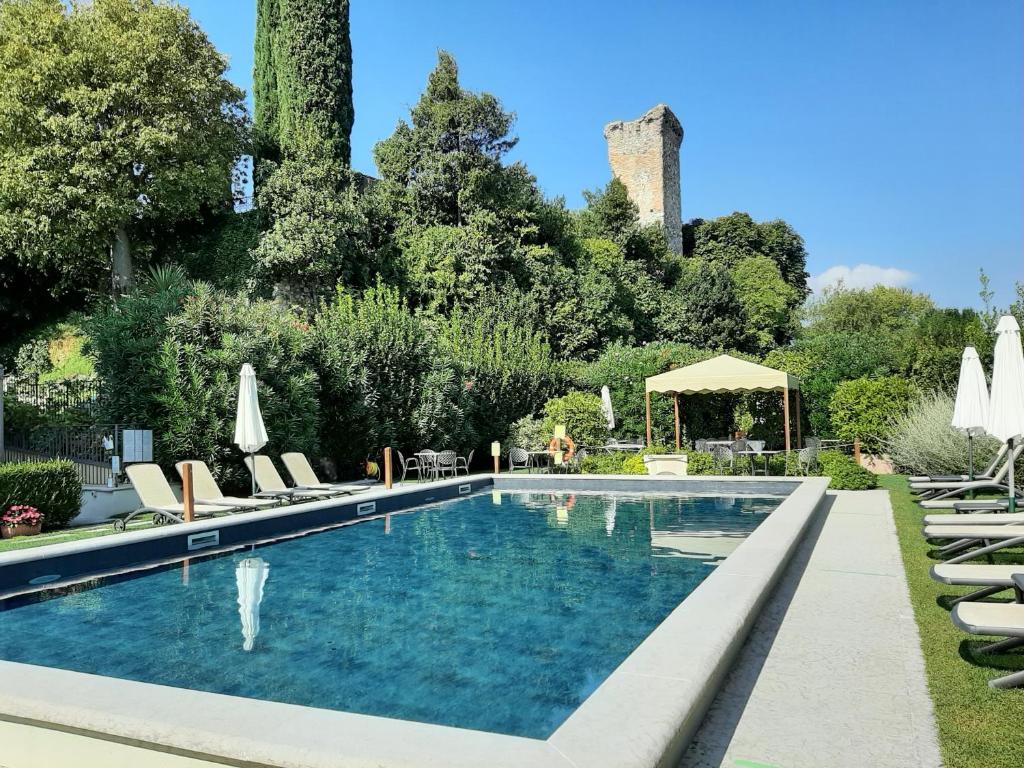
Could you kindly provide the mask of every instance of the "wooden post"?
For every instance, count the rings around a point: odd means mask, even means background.
[[[384,485],[385,489],[391,489],[393,485],[392,451],[391,447],[385,447],[383,452],[384,460]]]
[[[494,470],[494,474],[500,474],[500,461],[501,449],[500,442],[494,441],[491,445],[491,453],[493,460]]]
[[[785,443],[785,450],[787,454],[791,451],[790,419],[789,406],[789,392],[788,387],[783,389],[783,409],[784,421]]]
[[[853,457],[856,465],[859,466],[861,465],[861,447],[859,438],[854,438],[853,447]]]
[[[182,470],[181,474],[182,480],[183,512],[184,521],[188,523],[193,521],[195,516],[194,509],[195,502],[194,497],[192,467],[190,462],[185,462],[182,466]]]
[[[679,398],[678,393],[673,393],[674,397],[674,414],[675,436],[675,448],[677,453],[679,452],[681,447],[680,432],[680,421]]]
[[[649,448],[652,443],[651,411],[651,397],[649,391],[645,393],[646,411],[646,443]]]
[[[799,449],[803,447],[801,429],[801,399],[800,390],[796,390],[794,394],[795,402],[795,416],[796,422],[797,448]]]

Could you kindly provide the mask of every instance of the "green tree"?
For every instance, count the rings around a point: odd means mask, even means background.
[[[702,259],[692,259],[669,295],[658,320],[658,325],[665,337],[674,341],[687,343],[702,349],[737,349],[747,351],[750,346],[747,321],[734,284],[728,270],[722,264]]]
[[[895,421],[907,411],[913,394],[913,388],[903,377],[895,376],[874,379],[862,378],[844,382],[837,386],[832,396],[829,407],[833,426],[837,437],[844,440],[860,439],[866,451],[879,453]]]
[[[568,436],[579,446],[589,446],[594,447],[606,444],[608,436],[607,423],[602,411],[601,398],[595,394],[573,390],[563,396],[549,400],[544,406],[543,411],[544,416],[542,426],[543,434],[550,439],[558,425],[564,425]]]
[[[798,300],[798,291],[785,282],[775,261],[765,256],[744,256],[729,270],[739,302],[748,321],[754,350],[762,354],[792,338],[796,327],[796,315],[792,308]]]
[[[349,0],[258,0],[254,58],[255,132],[259,158],[277,161],[285,158],[301,156],[303,147],[311,138],[326,142],[332,157],[343,167],[350,166],[351,152],[350,134],[354,120],[352,93],[352,55],[350,37]]]
[[[132,238],[150,228],[195,217],[208,208],[229,206],[237,159],[246,147],[248,125],[241,91],[226,79],[227,59],[217,52],[183,7],[146,0],[99,0],[67,6],[57,0],[15,0],[0,3],[0,170],[0,254],[57,276],[51,291],[55,295],[84,286],[98,291],[113,270],[115,288],[131,283],[133,247],[145,249]]]

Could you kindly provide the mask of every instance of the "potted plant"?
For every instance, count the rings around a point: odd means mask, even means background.
[[[36,507],[28,505],[19,504],[9,506],[0,519],[0,537],[7,539],[22,535],[38,535],[41,531],[43,516]]]

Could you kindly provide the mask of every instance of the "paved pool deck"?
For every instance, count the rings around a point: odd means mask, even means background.
[[[920,648],[887,491],[832,492],[755,626],[734,667],[678,768],[909,768],[936,768],[942,765]]]

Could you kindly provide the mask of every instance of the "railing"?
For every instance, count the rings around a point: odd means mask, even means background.
[[[106,485],[112,476],[111,459],[112,455],[123,455],[122,434],[129,426],[114,424],[87,426],[41,426],[27,430],[6,432],[4,444],[6,461],[31,461],[57,458],[68,459],[75,463],[84,484],[95,485]],[[115,476],[112,482],[118,482]]]
[[[98,462],[64,457],[73,462],[82,485],[106,486],[112,477],[111,462]],[[0,458],[0,463],[20,463],[51,460],[55,457],[16,448],[6,448]]]
[[[47,416],[59,416],[69,420],[90,423],[98,416],[103,394],[102,383],[98,378],[79,378],[42,382],[36,378],[12,377],[4,378],[3,390],[7,397],[19,402],[31,405]]]

